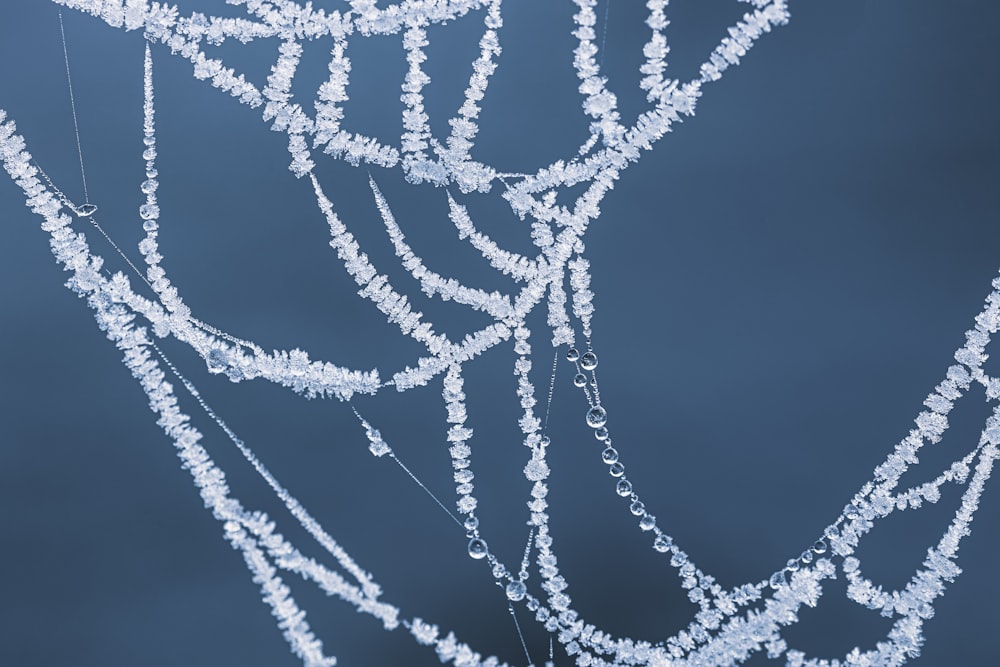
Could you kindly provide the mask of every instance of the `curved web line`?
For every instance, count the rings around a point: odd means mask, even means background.
[[[548,475],[540,422],[535,418],[525,317],[546,290],[554,345],[572,342],[563,283],[567,267],[573,292],[573,314],[581,323],[591,352],[589,273],[585,260],[569,258],[583,250],[578,242],[622,166],[654,143],[681,114],[691,114],[702,84],[717,79],[763,33],[788,19],[783,1],[758,0],[702,66],[700,79],[681,86],[664,85],[656,108],[642,115],[634,129],[618,126],[614,100],[597,77],[592,30],[594,1],[579,0],[577,65],[586,96],[583,108],[597,120],[606,148],[580,162],[551,166],[509,188],[505,195],[515,212],[533,216],[533,239],[542,252],[524,290],[513,302],[514,317],[455,343],[425,327],[418,334],[432,354],[408,380],[417,384],[446,369],[445,390],[453,462],[468,462],[471,430],[466,428],[460,371],[462,363],[511,336],[517,341],[519,392],[525,412],[521,425],[531,457],[524,474],[535,483],[530,504],[539,564],[549,606],[534,598],[540,622],[553,622],[563,644],[579,641],[592,664],[607,664],[597,655],[610,655],[617,665],[661,661],[670,656],[686,662],[711,661],[716,654],[749,655],[766,643],[768,652],[799,661],[800,653],[787,649],[779,634],[803,604],[816,605],[823,581],[836,573],[830,558],[803,557],[772,575],[770,597],[740,617],[736,609],[757,601],[764,586],[758,583],[723,592],[670,541],[663,550],[681,575],[698,583],[687,586],[702,609],[685,639],[675,638],[654,646],[626,639],[584,637],[576,625],[547,527],[544,481]],[[916,431],[903,441],[823,535],[852,585],[848,593],[852,600],[899,617],[885,644],[864,657],[882,662],[898,652],[916,656],[924,611],[914,598],[929,604],[959,572],[953,562],[961,538],[966,534],[1000,442],[1000,407],[987,422],[979,445],[930,483],[892,494],[922,444],[939,440],[948,422],[943,418],[972,381],[981,382],[995,400],[995,381],[983,373],[984,347],[998,327],[999,281],[947,376],[926,401],[929,410],[918,415]],[[281,544],[264,515],[248,514],[228,502],[221,476],[201,449],[191,448],[201,435],[188,428],[148,351],[144,335],[129,324],[135,313],[142,313],[157,328],[184,337],[218,370],[238,365],[217,357],[238,354],[203,335],[186,331],[197,327],[166,285],[157,287],[165,309],[136,295],[120,273],[107,280],[101,274],[101,259],[90,254],[82,236],[70,233],[59,203],[66,198],[42,185],[11,123],[0,128],[0,149],[7,169],[53,236],[53,252],[74,274],[69,286],[86,296],[100,323],[127,354],[125,363],[143,381],[167,431],[183,451],[202,492],[222,497],[218,515],[233,517],[226,536],[241,550],[296,653],[309,664],[330,664],[258,544]],[[324,31],[314,14],[301,24],[286,25],[300,6],[286,0],[276,4],[281,22],[254,4],[259,15],[287,32],[279,59],[262,93],[216,62],[202,59],[195,66],[216,85],[252,105],[271,100],[264,113],[288,134],[295,173],[310,176],[318,202],[331,227],[332,243],[368,298],[407,333],[426,326],[384,276],[380,276],[336,217],[313,172],[304,139],[311,120],[287,97],[302,48],[289,35],[306,27]],[[875,522],[919,497],[931,502],[945,481],[970,485],[950,527],[903,591],[883,592],[861,576],[858,561],[850,555]],[[179,51],[198,42],[188,34],[169,34],[176,26],[191,33],[199,20],[178,21],[174,10],[137,3],[111,4],[66,0],[65,4],[96,13],[110,23],[140,27],[162,39],[176,37]],[[423,24],[464,13],[483,4],[454,2],[434,13],[402,12],[392,31],[407,27],[408,51],[419,66]],[[373,180],[372,191],[394,244],[413,275],[441,294],[443,278],[427,271],[406,244]],[[416,619],[406,625],[420,642],[434,644],[442,656],[464,663],[463,650]],[[388,14],[361,0],[352,4],[361,33],[385,31]],[[588,180],[593,184],[572,210],[554,207],[554,188]],[[275,376],[295,387],[298,381],[288,379],[311,365],[303,352],[294,349]],[[429,165],[421,154],[424,122],[419,115],[412,119],[411,170]],[[590,409],[601,407],[595,365],[577,356],[578,370],[590,371],[590,382],[583,387]],[[460,512],[474,514],[471,477],[456,480]],[[311,520],[257,461],[254,465],[301,521]],[[206,411],[238,446],[242,444],[178,373]],[[492,296],[462,287],[466,305],[478,305]],[[422,82],[414,74],[411,110],[420,111]],[[652,54],[647,62],[653,70],[649,94],[655,95],[660,55]],[[478,235],[474,240],[495,263],[498,247]],[[637,497],[624,475],[619,475],[619,494]],[[148,272],[159,268],[154,248],[146,247]],[[652,19],[667,3],[650,2]],[[155,231],[158,215],[143,216]],[[455,224],[472,239],[474,228]],[[523,257],[507,256],[521,270]],[[662,27],[653,20],[654,42]],[[150,274],[150,285],[166,277]],[[180,324],[165,316],[180,313]],[[146,206],[156,203],[148,191]],[[969,466],[978,459],[970,481]],[[147,158],[147,173],[156,154]],[[199,50],[186,48],[198,60]],[[716,631],[699,638],[705,628]]]

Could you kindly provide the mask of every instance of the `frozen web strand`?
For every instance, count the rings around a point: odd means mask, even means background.
[[[46,218],[44,228],[51,233],[53,251],[57,258],[73,275],[69,282],[72,289],[88,300],[100,327],[124,354],[125,363],[149,397],[151,407],[159,416],[159,424],[174,442],[184,466],[189,469],[207,506],[221,522],[251,522],[250,517],[238,502],[230,498],[223,474],[211,461],[204,449],[198,443],[202,435],[187,424],[189,418],[178,409],[170,385],[163,380],[163,373],[150,355],[144,331],[132,325],[133,316],[125,307],[115,303],[110,285],[100,274],[102,262],[91,254],[83,237],[68,230],[70,219],[62,213],[58,202],[34,176],[30,154],[23,150],[23,140],[15,134],[13,124],[6,121],[6,113],[0,110],[0,153],[7,171],[27,195],[29,207]],[[242,554],[261,589],[264,601],[269,605],[294,653],[308,665],[333,665],[334,661],[323,656],[321,643],[315,638],[298,607],[254,540],[241,530],[227,531],[226,537]]]
[[[757,38],[788,19],[784,1],[756,0],[702,67],[699,79],[684,84],[666,80],[665,2],[649,1],[651,38],[644,51],[642,87],[653,105],[632,128],[621,127],[614,99],[596,64],[594,1],[577,0],[575,65],[580,77],[584,111],[594,119],[583,154],[602,141],[605,148],[580,160],[558,161],[522,178],[504,193],[515,215],[531,216],[532,240],[541,252],[535,260],[505,253],[466,220],[455,224],[495,268],[525,283],[507,318],[457,343],[426,328],[425,342],[432,356],[393,377],[398,390],[420,385],[443,372],[459,502],[475,520],[464,398],[461,388],[461,364],[514,336],[519,397],[526,412],[520,423],[531,455],[524,474],[534,483],[529,506],[545,603],[517,587],[525,568],[515,578],[492,556],[471,520],[469,555],[485,559],[513,592],[581,665],[634,664],[729,664],[763,648],[772,658],[786,653],[790,664],[820,664],[786,645],[780,634],[802,605],[815,606],[824,580],[835,575],[837,558],[850,583],[849,598],[897,619],[887,639],[874,652],[849,654],[849,663],[900,664],[920,650],[922,622],[934,600],[959,572],[953,561],[996,457],[1000,415],[990,417],[978,446],[928,484],[896,492],[897,482],[924,443],[940,441],[950,408],[974,380],[984,385],[991,400],[1000,396],[1000,383],[982,372],[983,350],[996,329],[995,292],[940,386],[929,396],[910,436],[903,441],[816,543],[772,576],[770,598],[760,600],[761,584],[723,591],[670,544],[652,546],[669,554],[700,610],[689,628],[660,644],[613,638],[586,623],[572,610],[548,532],[546,440],[533,413],[534,393],[524,319],[546,294],[555,344],[572,335],[563,287],[568,270],[575,316],[589,344],[592,297],[580,240],[621,170],[661,138],[681,116],[692,114],[702,86],[739,62]],[[91,12],[113,25],[139,29],[195,63],[195,74],[251,106],[261,106],[273,129],[287,132],[295,175],[310,175],[320,205],[330,223],[334,247],[366,297],[403,330],[423,325],[402,296],[372,266],[345,227],[339,224],[313,173],[306,137],[313,133],[316,147],[321,130],[289,96],[301,50],[298,41],[327,35],[335,38],[324,131],[339,130],[336,103],[346,99],[345,34],[404,34],[410,67],[405,125],[409,172],[420,170],[436,183],[456,182],[461,190],[488,188],[489,176],[458,151],[434,164],[425,151],[447,155],[423,115],[425,25],[458,17],[487,3],[415,3],[380,10],[373,2],[352,2],[350,13],[326,13],[291,2],[240,2],[255,18],[231,22],[197,14],[181,19],[175,9],[141,2],[66,2]],[[67,232],[52,249],[74,269],[73,288],[93,296],[103,328],[129,321],[135,312],[149,319],[158,335],[173,333],[199,350],[213,372],[227,372],[233,379],[267,376],[306,393],[324,391],[308,375],[318,368],[301,349],[264,358],[257,348],[252,358],[205,335],[205,330],[229,342],[246,345],[193,319],[176,295],[163,288],[160,297],[172,310],[137,296],[120,273],[105,281],[99,259],[86,253],[83,238]],[[883,591],[862,576],[853,550],[880,517],[936,500],[944,483],[969,484],[951,527],[903,591]],[[266,87],[261,92],[219,61],[204,57],[199,44],[231,38],[245,41],[275,36],[284,41]],[[265,559],[264,553],[249,542],[240,547],[295,650],[305,661],[322,659]],[[35,180],[21,142],[5,126],[0,147],[11,175],[22,184],[34,210],[59,216],[59,200]],[[498,54],[499,3],[488,3],[486,32],[466,100],[485,94],[489,70]],[[441,639],[436,628],[417,619],[404,624],[419,642],[433,645],[441,658],[459,665],[479,664],[479,656],[449,635]],[[427,271],[406,244],[383,199],[378,207],[398,253],[416,278],[439,293],[454,288]],[[253,513],[234,525],[268,548],[278,564],[273,529],[266,517]],[[615,479],[618,494],[639,502],[610,443],[608,433],[602,459]],[[355,153],[340,151],[347,161],[392,162],[381,143],[360,140]],[[582,386],[591,412],[601,406],[594,361],[581,354],[578,369],[592,373]],[[571,210],[555,206],[555,189],[587,181],[590,185]],[[147,176],[155,156],[149,83],[149,115]],[[655,522],[641,507],[639,528],[661,537]],[[477,131],[473,115],[461,112],[463,134]],[[473,290],[464,296],[471,306],[490,299]],[[599,433],[607,413],[589,419]],[[369,436],[372,447],[384,453],[385,442]],[[738,616],[737,608],[760,601],[758,607]],[[286,566],[319,579],[314,569]],[[159,267],[158,256],[146,264]]]
[[[330,34],[338,44],[351,29],[351,19],[335,12],[329,15],[307,9],[298,9],[294,3],[282,3],[278,11],[262,11],[262,4],[252,3],[247,7],[263,22],[258,29],[242,34],[232,33],[238,39],[251,40],[264,35],[281,36],[286,39],[264,94],[248,90],[241,76],[217,62],[204,58],[197,45],[203,39],[219,41],[218,31],[211,33],[213,21],[196,14],[189,19],[179,19],[175,13],[161,11],[154,7],[143,10],[148,34],[166,42],[177,53],[196,60],[196,77],[211,77],[213,85],[240,95],[244,101],[254,106],[266,97],[270,100],[265,108],[265,117],[293,119],[285,123],[276,123],[274,129],[283,129],[290,134],[290,145],[295,144],[293,155],[300,166],[308,164],[304,156],[299,132],[308,132],[308,120],[302,116],[301,109],[287,98],[288,85],[296,67],[299,49],[289,41],[288,25],[295,25],[298,37],[314,38],[323,34]],[[477,7],[477,3],[452,3],[440,10],[429,11],[423,6],[415,7],[413,16],[416,23],[453,18]],[[488,30],[482,41],[479,64],[488,69],[498,48]],[[427,381],[427,373],[418,371],[417,377],[409,373],[393,381],[398,386],[415,386]],[[137,28],[136,21],[114,19],[116,12],[103,5],[99,15],[113,24]],[[410,51],[416,65],[411,83],[417,86],[418,80],[420,41],[414,32]],[[499,337],[488,331],[481,332],[470,341],[479,345],[489,340],[499,341],[504,338],[503,328],[493,330]],[[368,4],[354,7],[365,20],[386,18]],[[487,13],[487,25],[491,28],[498,26],[499,5],[494,3]],[[484,91],[483,76],[470,81],[469,90],[473,97]],[[402,22],[398,22],[389,27],[383,26],[373,31],[382,34],[402,28]],[[205,356],[211,352],[217,360],[229,356],[223,351],[214,353],[203,346],[199,351]],[[74,5],[95,12],[98,3],[74,3]],[[443,363],[428,360],[420,365],[434,365],[433,373],[440,372]],[[478,351],[465,349],[452,358],[475,356]],[[331,64],[331,82],[335,79],[335,69]],[[228,30],[237,30],[237,24],[227,25]],[[586,176],[593,177],[593,169],[588,169]],[[362,34],[374,24],[361,28]],[[295,173],[302,175],[304,167]],[[286,382],[294,386],[302,383]]]
[[[370,137],[347,137],[339,128],[339,102],[346,98],[346,75],[350,65],[344,54],[345,37],[351,33],[388,35],[408,30],[411,67],[405,93],[409,95],[404,123],[410,159],[408,173],[412,178],[444,184],[441,177],[458,183],[463,191],[488,189],[496,172],[470,160],[459,160],[455,152],[438,164],[424,158],[422,143],[441,143],[431,136],[422,109],[422,90],[426,82],[419,65],[423,58],[421,33],[424,25],[451,20],[487,6],[486,31],[480,45],[480,55],[466,94],[466,103],[483,93],[500,47],[495,36],[501,20],[498,2],[418,2],[379,9],[372,2],[352,3],[350,12],[326,12],[284,1],[275,9],[265,3],[243,3],[257,20],[232,21],[197,14],[180,18],[176,9],[133,0],[123,3],[104,0],[55,0],[61,4],[94,14],[115,27],[144,28],[149,38],[167,44],[173,52],[193,61],[196,75],[254,108],[263,105],[267,98],[241,74],[203,53],[200,42],[217,43],[226,37],[247,41],[276,36],[286,41],[332,36],[336,45],[327,93],[317,92],[317,116],[328,119],[320,125],[312,119],[315,146],[326,142],[326,152],[354,163],[395,165],[394,149]],[[703,67],[703,79],[683,84],[676,82],[657,86],[655,80],[643,85],[659,91],[651,97],[655,108],[642,114],[633,128],[623,128],[617,121],[613,94],[608,91],[594,60],[592,0],[579,0],[580,11],[576,14],[578,45],[575,61],[585,97],[584,109],[596,119],[591,136],[602,136],[609,147],[567,171],[560,161],[517,184],[518,196],[544,190],[555,173],[563,185],[571,185],[638,158],[638,150],[650,148],[682,114],[691,114],[702,82],[715,80],[741,57],[758,37],[789,19],[784,0],[753,1],[754,10],[737,23]],[[297,121],[274,127],[289,132],[293,172],[303,176],[309,164],[302,133],[309,120],[299,106],[286,101],[287,115]],[[644,50],[647,60],[644,68],[662,72],[665,43],[662,39],[664,2],[651,2],[649,20],[653,33]],[[457,142],[476,133],[474,109],[465,104],[451,123],[462,130],[452,134]]]
[[[139,305],[138,296],[132,301],[151,319],[155,333],[162,336],[170,333],[191,345],[205,360],[211,373],[224,372],[234,381],[262,376],[287,386],[298,387],[301,392],[318,394],[333,393],[348,395],[359,390],[367,394],[379,385],[377,375],[365,376],[327,364],[312,362],[300,351],[294,350],[290,353],[268,355],[255,343],[233,336],[195,318],[164,270],[158,243],[161,212],[157,197],[158,181],[152,56],[147,42],[145,50],[143,72],[143,154],[146,178],[139,187],[146,200],[138,210],[145,235],[138,245],[147,267],[145,275],[137,270],[126,255],[115,245],[116,250],[157,295],[165,311],[160,311],[152,305]],[[232,343],[232,347],[225,345],[222,340]],[[250,355],[244,354],[243,349],[251,351]]]
[[[207,507],[223,525],[225,538],[240,551],[293,652],[308,666],[335,665],[335,659],[324,655],[304,616],[275,570],[275,565],[316,582],[324,591],[352,603],[360,611],[377,617],[389,631],[403,623],[418,642],[436,645],[439,655],[459,667],[504,667],[496,657],[483,657],[455,639],[453,632],[439,639],[437,628],[418,619],[399,621],[397,608],[364,595],[336,574],[302,555],[274,531],[274,524],[263,513],[246,511],[231,495],[223,473],[199,443],[203,435],[188,424],[190,418],[179,409],[172,389],[156,361],[155,348],[144,329],[133,326],[135,314],[123,300],[122,284],[128,281],[120,272],[108,279],[101,276],[102,260],[90,254],[85,238],[69,229],[70,218],[63,214],[58,199],[39,182],[23,141],[0,109],[0,156],[6,170],[25,193],[30,209],[44,218],[43,229],[51,234],[53,255],[73,275],[67,285],[87,300],[100,327],[125,354],[124,361],[150,398],[150,406],[159,416],[158,423],[175,443],[184,468],[189,470]]]
[[[402,266],[419,282],[424,293],[430,296],[438,295],[444,301],[452,300],[459,303],[487,313],[497,320],[508,320],[514,315],[509,297],[496,292],[490,293],[478,289],[466,287],[454,279],[447,279],[436,273],[427,269],[420,257],[415,255],[410,247],[405,241],[405,236],[397,224],[389,206],[374,179],[370,177],[369,182],[376,204],[394,247],[396,256],[400,258]]]
[[[158,347],[152,344],[153,348],[170,370],[209,417],[214,421],[281,501],[289,512],[310,535],[330,554],[337,560],[339,564],[357,580],[366,595],[373,600],[381,596],[381,588],[372,581],[370,574],[362,570],[336,542],[305,509],[298,500],[287,491],[245,443],[230,428],[204,400],[194,385],[166,358]]]

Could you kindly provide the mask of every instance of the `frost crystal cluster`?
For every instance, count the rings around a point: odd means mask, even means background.
[[[209,370],[237,382],[267,380],[305,395],[341,400],[441,383],[458,517],[467,532],[468,556],[484,562],[512,605],[526,610],[578,665],[717,666],[739,664],[761,650],[793,667],[812,665],[891,666],[919,655],[924,621],[933,615],[935,602],[960,571],[954,562],[998,453],[1000,414],[988,418],[978,445],[930,482],[899,489],[899,481],[925,444],[941,440],[952,405],[975,383],[983,384],[990,399],[1000,398],[1000,381],[983,372],[984,348],[1000,325],[1000,278],[946,374],[927,398],[913,428],[836,518],[766,579],[726,589],[691,559],[667,531],[668,521],[648,510],[614,442],[613,422],[602,402],[591,332],[595,308],[583,238],[617,178],[695,109],[701,90],[743,59],[756,41],[789,19],[785,0],[745,0],[746,11],[688,82],[667,77],[669,0],[649,0],[641,84],[648,106],[631,127],[623,123],[616,97],[601,72],[595,0],[576,0],[574,64],[590,131],[577,153],[526,174],[504,173],[473,158],[479,116],[501,53],[503,14],[502,0],[353,0],[334,11],[286,0],[228,0],[245,11],[245,18],[182,14],[176,7],[146,0],[56,0],[56,4],[93,15],[115,28],[142,31],[146,40],[142,203],[138,212],[144,232],[133,274],[110,273],[73,224],[98,213],[93,204],[73,205],[35,163],[12,118],[0,109],[0,158],[48,233],[56,260],[72,275],[69,284],[91,307],[98,325],[117,346],[209,509],[244,560],[294,654],[308,665],[334,665],[281,577],[292,572],[393,630],[403,626],[417,643],[431,647],[443,662],[463,667],[502,665],[431,621],[404,615],[374,580],[298,502],[163,355],[155,341],[170,337],[187,344],[203,358]],[[259,112],[271,129],[286,134],[292,174],[307,181],[329,228],[330,245],[364,297],[427,352],[391,377],[314,358],[300,348],[274,351],[216,329],[197,317],[167,274],[157,238],[162,218],[171,214],[158,203],[157,136],[154,120],[153,52],[190,60],[194,75]],[[575,606],[549,524],[549,439],[538,403],[539,386],[530,377],[533,345],[526,320],[537,307],[547,308],[547,340],[575,369],[574,383],[586,400],[580,415],[603,446],[602,459],[611,475],[609,492],[621,497],[650,546],[677,577],[697,611],[685,629],[658,644],[619,636],[596,627]],[[474,467],[474,434],[466,412],[463,372],[480,355],[507,344],[513,348],[525,476],[530,483],[530,538],[522,563],[503,563],[489,548],[489,525],[479,523]],[[407,296],[364,252],[317,172],[317,162],[333,159],[370,169],[369,191],[400,263],[425,293],[482,312],[491,323],[459,340],[452,339],[411,304]],[[409,183],[440,185],[458,236],[480,252],[487,264],[520,286],[516,293],[487,292],[439,274],[408,244],[389,199],[378,186],[378,173],[399,168]],[[883,517],[938,501],[943,485],[967,487],[950,526],[903,589],[885,591],[867,578],[854,549]],[[398,140],[352,133],[342,127],[351,73],[349,38],[399,36],[408,66],[402,86],[402,132]],[[893,620],[889,634],[873,649],[826,662],[813,659],[786,643],[781,631],[797,621],[802,606],[816,607],[827,579],[845,577],[850,599]],[[329,558],[322,564],[283,537],[267,514],[247,508],[236,498],[175,399],[175,380],[200,403]],[[462,101],[445,137],[433,134],[424,98],[428,27],[453,21],[481,21],[481,38]],[[535,253],[528,255],[508,250],[482,230],[462,198],[499,188],[514,217],[529,222]],[[281,40],[278,56],[262,89],[205,51],[207,46],[267,38]],[[293,101],[292,88],[306,40],[332,38],[328,72],[309,108]],[[373,456],[399,459],[376,425],[358,414]],[[569,207],[556,200],[573,185],[580,193]]]

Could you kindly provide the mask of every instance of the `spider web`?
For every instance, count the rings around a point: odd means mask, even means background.
[[[848,664],[897,664],[918,653],[921,626],[944,583],[958,575],[953,559],[989,473],[999,435],[996,414],[988,420],[979,445],[930,482],[898,492],[898,482],[924,443],[940,440],[953,404],[976,381],[992,401],[1000,394],[1000,383],[982,371],[985,347],[998,325],[999,296],[994,290],[946,376],[930,396],[911,433],[815,542],[766,580],[725,590],[688,558],[640,502],[607,433],[591,343],[592,292],[581,240],[603,197],[621,170],[659,139],[680,115],[691,113],[700,88],[740,58],[754,37],[786,19],[783,3],[758,2],[704,66],[700,79],[683,84],[663,80],[656,56],[646,62],[652,111],[632,128],[623,128],[596,65],[593,4],[579,2],[577,67],[593,132],[576,157],[552,163],[532,174],[501,174],[469,158],[476,128],[471,106],[487,90],[488,76],[474,77],[466,95],[470,108],[456,117],[450,138],[435,141],[421,112],[423,27],[428,23],[480,15],[484,24],[483,50],[473,70],[488,73],[497,52],[494,32],[501,27],[500,3],[406,3],[378,11],[372,4],[352,3],[353,21],[289,3],[246,3],[246,21],[177,16],[176,10],[142,3],[62,3],[91,12],[117,27],[144,28],[149,42],[162,42],[195,64],[195,73],[250,106],[263,108],[263,118],[288,136],[292,173],[308,180],[330,230],[331,245],[365,297],[429,353],[384,381],[377,373],[314,360],[297,348],[267,354],[260,345],[217,330],[191,312],[162,269],[156,238],[160,226],[151,56],[146,49],[145,202],[140,210],[146,235],[139,248],[146,263],[143,279],[159,298],[141,298],[125,274],[103,275],[101,258],[91,254],[82,236],[70,232],[66,208],[90,218],[37,173],[11,122],[2,134],[4,163],[53,237],[56,257],[75,273],[70,286],[87,298],[102,328],[126,354],[126,364],[141,382],[213,513],[224,523],[226,538],[243,553],[294,652],[308,664],[330,664],[275,569],[297,573],[377,618],[389,629],[402,622],[419,642],[433,645],[442,659],[459,665],[497,664],[418,618],[399,620],[399,609],[382,601],[379,587],[278,483],[234,433],[226,431],[295,516],[338,563],[339,571],[306,558],[279,535],[266,515],[246,510],[234,499],[174,399],[161,367],[172,367],[145,332],[130,324],[136,315],[148,321],[151,333],[183,340],[202,356],[210,370],[236,381],[264,378],[310,396],[334,396],[342,400],[391,388],[404,392],[442,376],[459,511],[468,530],[470,556],[486,559],[512,602],[523,603],[580,664],[729,664],[762,649],[776,656],[787,651],[790,664],[803,664],[804,656],[786,646],[779,633],[803,605],[816,605],[822,584],[839,569],[849,579],[851,599],[895,618],[892,633],[872,652],[847,656]],[[562,347],[582,379],[574,379],[587,400],[587,422],[608,446],[602,455],[639,526],[677,574],[699,611],[688,629],[659,645],[612,637],[589,625],[572,607],[547,528],[547,442],[543,426],[544,387],[530,382],[532,344],[525,318],[545,298],[553,347]],[[410,182],[455,187],[447,196],[451,223],[495,269],[523,285],[519,293],[506,295],[471,288],[430,270],[408,245],[375,173],[369,180],[370,192],[397,256],[425,293],[483,311],[496,322],[456,342],[419,315],[358,247],[315,172],[312,155],[319,150],[352,163],[402,171]],[[496,561],[475,518],[476,502],[470,469],[472,430],[467,427],[462,383],[463,365],[510,338],[514,343],[528,481],[534,482],[530,502],[534,557],[544,593],[521,591],[522,569]],[[314,118],[289,99],[301,40],[322,35],[341,40],[354,33],[401,35],[412,67],[404,85],[408,97],[400,148],[339,130],[337,104],[346,96],[344,44],[337,42],[330,81],[316,98]],[[853,549],[878,518],[936,500],[946,484],[968,484],[955,521],[904,590],[885,592],[863,577]],[[539,255],[533,259],[504,250],[476,227],[460,195],[499,187],[515,215],[529,218]],[[203,55],[200,44],[239,36],[278,37],[284,41],[267,86],[259,91],[236,72]],[[375,456],[394,455],[376,427],[358,414]],[[587,190],[571,208],[556,205],[556,189],[585,182]],[[658,18],[666,4],[653,3],[651,53],[657,54],[665,23]],[[197,390],[178,375],[181,383],[197,398]]]

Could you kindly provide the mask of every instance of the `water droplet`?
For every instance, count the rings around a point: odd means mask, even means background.
[[[814,557],[813,552],[808,549],[802,553],[800,557],[801,564],[808,565],[813,561]]]
[[[607,413],[603,407],[599,405],[596,405],[589,410],[586,415],[586,423],[592,428],[599,428],[605,425],[607,420]]]
[[[661,534],[654,539],[653,548],[660,553],[664,553],[668,551],[670,547],[671,543],[671,538],[665,535]]]
[[[478,518],[472,515],[470,515],[465,519],[464,526],[466,530],[470,531],[474,531],[478,528],[479,522]]]
[[[607,464],[612,464],[617,462],[619,457],[618,451],[611,447],[608,447],[602,451],[602,460]]]
[[[632,485],[628,480],[623,478],[619,480],[616,487],[616,491],[620,496],[624,497],[630,495],[632,491]]]
[[[632,514],[636,516],[642,516],[645,512],[645,507],[643,502],[637,500],[632,502],[629,508]]]
[[[550,445],[551,443],[551,438],[547,435],[543,435],[540,440],[540,444],[542,447],[546,447]]]
[[[141,191],[145,194],[150,194],[156,191],[158,187],[158,181],[154,179],[148,179],[142,182],[140,187]]]
[[[93,204],[87,203],[74,208],[76,214],[80,217],[88,217],[93,215],[97,210],[97,206]]]
[[[159,215],[159,207],[155,204],[147,204],[140,205],[139,212],[140,217],[146,220],[157,218]]]
[[[645,531],[649,531],[654,529],[656,525],[656,520],[655,516],[647,513],[641,518],[639,523],[641,530]]]
[[[468,544],[468,554],[474,559],[479,560],[485,558],[488,552],[486,542],[479,538],[472,538]]]
[[[158,174],[158,172],[156,168],[147,168],[146,171],[146,175],[148,179],[153,179],[157,178]]]
[[[770,578],[769,582],[771,589],[777,589],[787,584],[786,576],[784,570],[782,570],[773,574]]]
[[[608,428],[602,427],[595,430],[595,437],[599,440],[603,441],[607,439],[609,435]]]
[[[142,225],[145,232],[150,232],[158,229],[158,223],[154,220],[145,220]]]
[[[580,388],[584,387],[587,383],[587,379],[585,375],[581,373],[579,373],[574,376],[573,383],[576,387]]]
[[[785,569],[792,572],[796,572],[799,568],[799,564],[797,559],[789,559],[786,564],[786,568]]]
[[[576,362],[580,357],[579,351],[575,348],[569,348],[566,357],[568,361],[572,362]]]
[[[582,367],[586,370],[592,370],[596,368],[598,364],[598,359],[596,355],[592,352],[586,352],[580,359],[580,363]]]
[[[821,539],[816,541],[811,549],[817,554],[824,554],[827,550],[827,545],[825,541]]]
[[[521,581],[511,581],[506,588],[506,594],[509,600],[516,602],[522,600],[526,594],[526,585]]]
[[[609,473],[614,477],[620,477],[624,474],[625,470],[624,466],[619,462],[614,462],[609,469]]]

